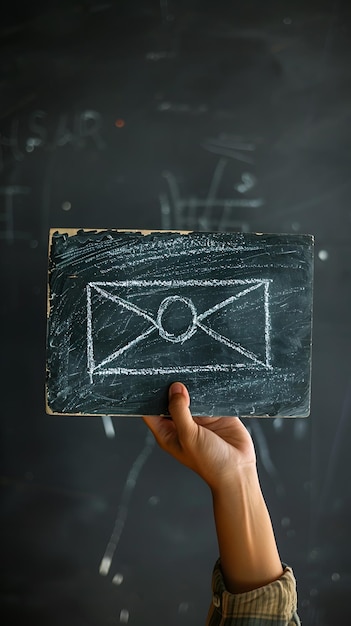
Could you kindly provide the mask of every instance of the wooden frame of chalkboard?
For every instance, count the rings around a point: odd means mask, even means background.
[[[98,230],[57,228],[50,230],[49,243],[46,409],[50,414],[138,416],[145,414],[167,414],[167,391],[172,381],[181,380],[189,387],[193,414],[211,416],[230,415],[264,417],[270,416],[305,417],[310,414],[313,281],[313,235],[241,233],[221,233],[103,229]]]

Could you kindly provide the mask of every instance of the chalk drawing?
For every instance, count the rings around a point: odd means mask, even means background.
[[[240,368],[262,367],[267,370],[272,369],[271,362],[271,325],[269,299],[269,286],[272,279],[244,279],[220,280],[176,280],[172,281],[160,280],[138,280],[106,282],[102,281],[88,283],[86,287],[87,297],[87,367],[91,384],[95,375],[125,374],[136,375],[148,375],[176,373],[230,371]],[[199,329],[217,342],[226,346],[243,356],[249,359],[249,363],[243,363],[195,364],[191,366],[153,367],[145,368],[105,367],[129,350],[145,340],[152,334],[156,332],[167,342],[185,344]],[[263,289],[262,306],[264,313],[264,319],[265,359],[259,358],[255,353],[229,338],[222,335],[203,322],[218,311],[259,288]],[[94,311],[91,296],[98,297],[99,307],[104,300],[113,302],[120,307],[148,321],[150,325],[147,329],[97,363],[94,356],[94,340],[93,325]],[[239,286],[243,288],[237,293],[218,302],[213,306],[200,313],[196,309],[191,299],[173,293],[163,299],[153,316],[130,301],[120,297],[112,291],[117,287],[123,288],[132,286],[139,287],[166,287],[172,290],[176,290],[181,287],[210,287],[214,288],[220,286],[230,287]],[[168,332],[163,326],[162,319],[165,312],[175,302],[180,302],[188,308],[191,314],[191,319],[186,330],[178,334]]]
[[[118,509],[117,516],[111,536],[100,564],[99,573],[104,576],[108,575],[116,549],[118,545],[127,519],[131,497],[137,483],[138,478],[155,445],[155,439],[149,430],[145,437],[144,445],[142,450],[134,462],[129,472],[125,483],[122,492],[121,500]]]

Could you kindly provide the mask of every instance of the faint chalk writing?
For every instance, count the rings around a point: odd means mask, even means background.
[[[3,171],[5,164],[5,156],[4,152],[3,147],[8,147],[11,157],[16,161],[21,161],[24,156],[23,152],[19,149],[19,120],[15,118],[11,121],[10,132],[8,137],[6,137],[2,134],[0,134],[0,171]]]
[[[78,112],[71,117],[66,114],[62,114],[58,117],[57,121],[50,119],[46,111],[38,109],[30,113],[26,121],[20,126],[19,119],[14,118],[11,122],[8,132],[0,135],[0,170],[2,172],[8,160],[22,161],[26,155],[37,149],[53,150],[68,145],[72,146],[77,149],[82,149],[86,147],[89,141],[99,150],[105,149],[106,144],[102,136],[103,119],[100,113],[89,109]]]
[[[162,59],[173,59],[176,57],[176,53],[174,52],[163,50],[159,50],[161,51],[151,51],[146,54],[146,59],[152,61],[158,61]]]
[[[245,193],[251,189],[253,189],[257,183],[257,181],[256,177],[252,174],[248,172],[244,172],[241,177],[242,181],[241,183],[234,185],[235,189],[240,193],[244,194]]]
[[[4,187],[0,187],[0,194],[4,199],[4,212],[0,214],[0,222],[3,222],[5,227],[3,231],[0,230],[0,239],[5,239],[9,244],[13,243],[15,239],[28,239],[31,237],[28,233],[19,231],[15,229],[14,214],[14,198],[19,195],[25,195],[30,193],[30,188],[25,186],[15,185],[9,185]]]
[[[132,494],[136,486],[138,478],[155,445],[155,439],[149,430],[145,437],[144,445],[142,450],[134,462],[129,472],[125,483],[122,492],[121,500],[118,509],[117,516],[114,527],[103,557],[101,561],[99,571],[101,575],[106,576],[109,572],[113,558],[121,537],[129,511],[129,507]]]
[[[248,221],[233,217],[236,209],[252,209],[259,208],[264,205],[264,200],[260,197],[249,198],[243,196],[255,188],[257,184],[257,180],[254,174],[248,171],[242,172],[240,181],[232,185],[236,197],[221,197],[219,193],[223,178],[229,162],[233,160],[250,164],[254,163],[253,153],[257,149],[255,141],[236,136],[221,134],[218,138],[205,140],[201,145],[206,151],[220,155],[212,175],[207,196],[202,198],[193,195],[182,197],[176,177],[169,171],[164,171],[163,176],[168,185],[168,192],[163,192],[159,194],[162,228],[167,229],[196,229],[205,231],[210,230],[241,230],[245,232],[250,231]],[[160,106],[166,106],[162,102]]]
[[[171,21],[174,19],[174,15],[169,12],[168,0],[160,0],[160,5],[161,15],[162,21]]]
[[[250,164],[254,164],[254,157],[249,153],[253,153],[256,149],[256,143],[251,140],[246,140],[242,137],[223,134],[220,134],[218,138],[208,138],[200,145],[209,152]]]
[[[227,162],[222,158],[215,169],[213,178],[211,182],[208,197],[203,199],[193,196],[182,199],[176,178],[170,171],[163,172],[163,176],[169,185],[169,194],[161,193],[159,197],[161,208],[161,214],[162,228],[169,229],[173,227],[180,230],[185,229],[192,229],[200,227],[200,230],[224,230],[228,228],[240,229],[244,232],[249,232],[249,226],[246,221],[233,219],[233,208],[254,208],[262,206],[264,202],[261,198],[256,199],[236,198],[220,198],[216,197],[219,181]]]
[[[185,103],[177,103],[166,101],[162,101],[157,105],[156,110],[160,112],[183,113],[195,115],[203,114],[208,112],[208,106],[205,104],[196,105],[196,106]]]

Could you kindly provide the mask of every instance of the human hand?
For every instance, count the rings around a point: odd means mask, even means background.
[[[241,469],[256,468],[256,458],[253,443],[250,435],[238,417],[193,417],[189,409],[190,399],[187,389],[183,384],[178,382],[172,384],[169,390],[169,410],[172,420],[159,416],[144,416],[143,419],[154,435],[161,448],[171,454],[174,458],[200,475],[213,491],[226,484],[232,484],[235,473],[240,473]]]

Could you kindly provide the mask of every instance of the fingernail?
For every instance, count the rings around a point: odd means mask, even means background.
[[[172,384],[171,385],[169,389],[169,400],[173,395],[178,394],[183,394],[183,386],[181,383],[177,382],[176,382]]]

